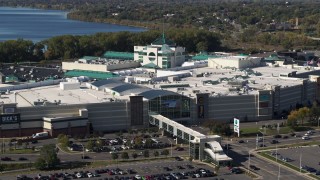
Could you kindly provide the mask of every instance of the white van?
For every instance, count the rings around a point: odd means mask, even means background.
[[[32,138],[36,138],[45,137],[49,136],[49,133],[47,132],[41,132],[39,133],[34,134],[33,133]]]

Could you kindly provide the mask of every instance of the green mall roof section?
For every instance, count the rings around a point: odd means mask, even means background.
[[[155,64],[151,62],[152,63],[149,63],[142,66],[146,68],[156,69],[160,69],[160,67]]]
[[[128,60],[134,60],[134,53],[126,52],[118,52],[112,51],[108,51],[104,53],[103,58],[112,59]]]
[[[284,59],[281,59],[277,56],[279,55],[273,54],[269,55],[271,56],[265,58],[264,60],[267,61],[284,61]]]
[[[95,60],[100,58],[96,56],[85,56],[83,57],[81,58],[83,59],[91,61],[89,60]]]
[[[164,33],[163,32],[162,36],[161,36],[151,43],[153,45],[162,45],[166,44],[170,46],[175,46],[175,43],[173,41],[166,38]]]
[[[67,77],[73,77],[86,76],[90,78],[97,79],[104,79],[116,77],[119,77],[119,75],[114,74],[110,72],[102,72],[94,71],[78,70],[69,70],[71,71],[67,71],[64,75]]]

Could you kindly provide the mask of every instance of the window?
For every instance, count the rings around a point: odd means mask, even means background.
[[[155,56],[155,53],[151,52],[150,51],[149,56]]]

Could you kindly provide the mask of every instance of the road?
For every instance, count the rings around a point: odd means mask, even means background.
[[[232,141],[225,140],[221,143],[226,144],[230,144],[230,148],[227,153],[234,161],[241,164],[246,167],[250,166],[249,165],[249,151],[256,149],[256,137],[252,138],[245,138],[243,139],[245,143],[237,143],[239,142],[234,140]],[[250,155],[250,165],[255,165],[261,169],[255,172],[260,175],[264,179],[278,179],[279,173],[279,167],[277,164],[258,158],[253,155]],[[271,144],[270,141],[275,138],[272,136],[264,136],[264,142],[260,142],[259,144],[264,144],[268,147],[272,146],[272,147],[276,148],[276,146],[281,145],[298,143],[307,142],[304,140],[300,137],[293,137],[289,136],[288,139],[276,139],[280,142],[277,144]],[[280,168],[280,179],[286,179],[299,180],[306,178],[297,172],[295,173],[282,166]],[[306,141],[320,141],[320,131],[315,131],[316,133],[312,135],[310,140]],[[305,132],[296,133],[296,134],[303,135]]]

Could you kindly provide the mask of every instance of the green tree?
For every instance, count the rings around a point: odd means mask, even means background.
[[[45,160],[42,158],[38,158],[35,163],[35,167],[40,170],[43,170],[47,168],[47,164]]]
[[[158,157],[159,156],[159,152],[158,151],[154,151],[154,153],[153,153],[155,157]]]
[[[25,142],[24,145],[24,149],[27,149],[29,145],[29,142]]]
[[[137,153],[132,153],[132,158],[135,159],[139,156],[138,155]]]
[[[118,154],[117,153],[113,153],[112,155],[112,159],[115,160],[119,159],[118,158]]]
[[[122,160],[123,159],[127,159],[125,160],[129,159],[129,156],[127,152],[123,152],[121,155]]]
[[[67,135],[63,134],[59,134],[57,138],[58,139],[58,143],[62,145],[61,146],[65,147],[69,146],[69,139]]]
[[[309,122],[313,125],[317,125],[320,118],[320,106],[316,103],[318,102],[314,102],[311,108],[310,109],[310,117]]]
[[[169,155],[169,150],[165,149],[166,150],[163,150],[161,154],[167,156]]]
[[[150,157],[149,156],[149,151],[148,150],[144,150],[143,152],[143,156],[146,158]]]
[[[89,140],[86,144],[86,148],[91,151],[92,151],[95,146],[95,142],[93,140]]]
[[[145,147],[148,148],[152,147],[153,142],[151,138],[147,138],[145,142]]]
[[[40,156],[38,160],[40,161],[38,162],[45,162],[46,168],[51,169],[49,168],[53,168],[60,163],[60,159],[57,157],[57,153],[56,148],[54,144],[50,144],[48,145],[43,145],[43,146],[40,151]]]

